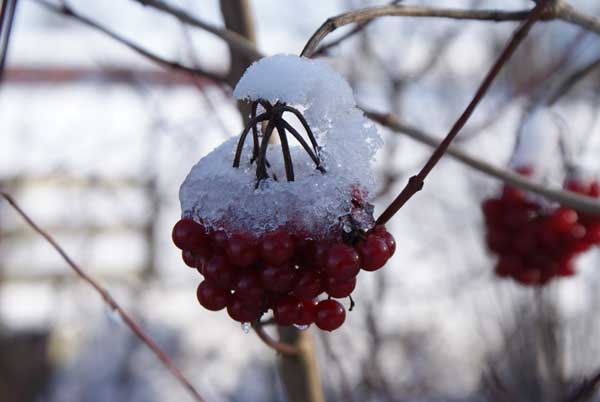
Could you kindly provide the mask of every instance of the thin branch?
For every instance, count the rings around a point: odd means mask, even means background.
[[[542,16],[546,6],[546,1],[541,1],[531,12],[527,19],[514,33],[511,39],[493,65],[480,85],[473,98],[456,122],[417,175],[411,177],[402,191],[386,209],[377,220],[377,224],[384,224],[415,194],[423,188],[424,181],[427,176],[443,156],[452,141],[464,126],[487,91],[503,67],[511,57],[520,43],[524,40],[533,24]]]
[[[234,49],[243,54],[250,59],[257,60],[265,56],[256,49],[252,42],[243,36],[230,30],[211,25],[191,15],[183,9],[159,0],[133,0],[144,6],[148,6],[173,16],[181,22],[186,24],[206,31],[222,39]]]
[[[204,402],[204,400],[171,359],[158,345],[140,326],[115,300],[109,292],[81,269],[58,243],[54,239],[54,238],[42,229],[28,216],[8,193],[0,192],[0,194],[11,206],[27,223],[31,228],[45,239],[60,255],[64,260],[80,278],[91,286],[102,298],[112,311],[115,311],[132,332],[156,355],[163,364],[186,389],[196,402]]]
[[[600,387],[600,372],[598,372],[590,379],[585,381],[578,387],[575,390],[568,398],[566,398],[565,402],[584,402],[592,400],[595,394]]]
[[[498,179],[510,185],[539,195],[563,205],[577,210],[596,215],[600,215],[600,202],[593,198],[582,196],[576,193],[552,189],[543,186],[527,179],[523,176],[507,170],[500,168],[474,157],[454,146],[450,145],[447,150],[448,155],[469,166],[476,170]],[[405,135],[417,141],[434,148],[438,147],[440,142],[434,136],[419,129],[400,122],[392,114],[385,114],[368,111],[365,111],[366,116],[377,123],[394,131]]]
[[[423,6],[387,5],[388,6],[371,7],[352,11],[330,18],[314,33],[305,46],[301,55],[307,57],[313,57],[317,51],[317,47],[326,36],[335,30],[350,23],[363,23],[376,18],[387,16],[420,17],[428,17],[445,18],[461,20],[476,20],[500,22],[507,21],[516,21],[525,19],[529,14],[529,10],[514,11],[510,12],[497,10],[482,10],[438,8]]]
[[[569,92],[574,85],[591,73],[597,69],[600,69],[600,57],[599,57],[574,72],[566,78],[563,82],[548,100],[547,103],[549,106],[553,105],[561,98]]]
[[[13,26],[14,18],[17,6],[17,0],[4,0],[0,12],[0,82],[1,84],[4,74],[4,70],[6,59],[8,54],[9,44]],[[4,28],[4,24],[6,24],[6,28]]]
[[[600,36],[600,17],[595,16],[591,16],[580,12],[568,4],[562,1],[557,4],[555,13],[557,18],[570,23],[581,27]]]
[[[220,84],[227,83],[226,77],[217,73],[198,68],[187,67],[177,62],[165,59],[143,48],[117,33],[112,31],[108,28],[80,14],[68,5],[63,3],[59,6],[43,0],[35,0],[35,2],[54,12],[74,19],[105,34],[111,38],[124,45],[142,56],[163,67],[186,72],[196,76],[208,78]]]
[[[267,346],[284,355],[289,356],[297,356],[299,353],[298,349],[291,345],[281,342],[277,341],[267,334],[261,324],[253,324],[252,326],[255,331],[257,335]]]

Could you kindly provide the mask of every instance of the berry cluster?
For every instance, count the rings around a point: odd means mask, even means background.
[[[575,274],[573,263],[575,257],[595,245],[600,245],[600,217],[584,214],[565,207],[551,208],[536,201],[517,188],[505,185],[500,196],[485,200],[482,205],[486,228],[486,242],[489,249],[499,257],[494,272],[500,277],[509,277],[526,286],[544,285],[554,278],[571,276]],[[597,181],[586,183],[576,180],[569,180],[565,185],[566,189],[583,195],[600,198],[600,185]],[[524,167],[516,170],[521,174],[530,176],[532,169]]]
[[[204,277],[197,289],[197,298],[201,305],[209,310],[216,311],[226,308],[230,317],[239,322],[256,322],[267,310],[272,309],[275,323],[285,326],[293,325],[306,326],[314,323],[322,330],[332,331],[341,326],[345,319],[345,309],[339,302],[330,298],[341,298],[350,296],[356,286],[356,277],[360,270],[374,271],[382,267],[395,251],[395,240],[381,225],[366,233],[360,233],[352,246],[341,240],[316,240],[282,229],[267,233],[258,238],[249,233],[241,232],[228,233],[222,229],[207,229],[204,225],[189,218],[183,218],[173,227],[172,238],[176,246],[183,250],[183,259],[186,265],[197,269]],[[318,297],[325,292],[330,297],[319,302]]]

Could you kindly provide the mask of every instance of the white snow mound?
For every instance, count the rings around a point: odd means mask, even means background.
[[[285,226],[316,235],[325,235],[337,224],[339,217],[349,214],[352,208],[351,195],[354,186],[371,193],[376,188],[372,170],[372,161],[382,142],[375,126],[368,121],[356,106],[351,89],[346,80],[324,62],[291,55],[277,55],[258,60],[248,68],[234,90],[234,97],[245,100],[265,99],[273,104],[278,101],[287,103],[303,113],[321,148],[320,157],[326,173],[316,170],[313,162],[292,136],[288,134],[296,180],[287,183],[280,144],[270,144],[266,155],[270,164],[269,175],[279,180],[267,179],[256,189],[256,163],[250,164],[252,139],[248,134],[239,168],[233,168],[232,163],[239,136],[231,138],[199,161],[191,170],[180,189],[180,200],[183,214],[213,226],[224,227],[228,230],[244,230],[258,235]],[[283,116],[292,124],[296,120],[290,112]],[[299,130],[307,141],[304,130]],[[367,226],[373,222],[363,222]]]

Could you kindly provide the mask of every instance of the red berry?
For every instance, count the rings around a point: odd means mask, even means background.
[[[261,311],[261,307],[258,305],[253,303],[249,303],[245,301],[238,296],[234,294],[231,296],[227,305],[227,311],[229,315],[233,320],[244,323],[245,322],[251,322],[256,321],[260,317]]]
[[[205,280],[199,284],[197,291],[197,298],[200,304],[205,308],[212,311],[217,311],[222,309],[227,306],[228,300],[230,295],[228,291],[223,289],[217,285],[209,281]]]
[[[533,174],[534,170],[532,166],[528,165],[524,165],[516,168],[515,171],[521,175],[526,176],[530,176]]]
[[[588,193],[589,197],[600,198],[600,182],[596,181],[593,181],[590,185]]]
[[[357,275],[360,269],[360,258],[355,249],[347,245],[339,243],[330,247],[326,255],[324,268],[327,275],[330,277],[342,280],[344,279],[348,279]]]
[[[552,227],[556,230],[560,232],[568,232],[577,221],[578,217],[577,212],[571,209],[563,207],[556,209],[551,216],[551,221]]]
[[[559,276],[566,277],[574,276],[576,273],[575,269],[573,265],[572,260],[570,257],[569,259],[565,259],[558,264],[558,269],[557,273]]]
[[[297,273],[295,267],[289,263],[278,266],[265,266],[260,271],[260,276],[261,282],[264,288],[271,292],[278,293],[287,293],[293,289],[297,279]]]
[[[522,230],[515,235],[512,241],[512,247],[514,251],[522,255],[527,255],[535,251],[537,246],[536,237],[532,230]]]
[[[502,194],[502,198],[501,198],[504,203],[511,204],[519,204],[525,201],[525,196],[524,192],[517,188],[510,186],[504,186]]]
[[[345,320],[345,315],[346,315],[344,307],[338,302],[332,299],[320,301],[317,305],[316,310],[315,323],[321,330],[332,331],[340,327]]]
[[[593,244],[599,245],[600,243],[600,223],[594,223],[596,224],[592,224],[587,228],[586,232],[585,239],[588,243]]]
[[[497,253],[501,253],[505,252],[509,250],[511,246],[511,241],[510,237],[507,233],[500,229],[495,228],[491,228],[486,235],[486,241],[488,248],[492,251]]]
[[[277,300],[273,308],[275,322],[279,325],[284,326],[288,326],[294,324],[297,320],[301,318],[301,314],[303,306],[302,301],[298,298],[291,295],[287,295]]]
[[[294,242],[292,237],[286,232],[282,230],[268,233],[263,236],[260,249],[262,260],[266,263],[272,265],[280,265],[290,260],[294,253]]]
[[[238,267],[243,268],[249,267],[258,261],[258,250],[254,238],[248,234],[240,233],[235,233],[230,236],[227,244],[226,253],[231,263]]]
[[[390,251],[385,240],[374,234],[370,234],[366,240],[359,243],[357,247],[362,263],[362,268],[367,271],[374,271],[384,266],[390,255]]]
[[[542,275],[540,270],[533,268],[528,268],[519,272],[515,273],[515,279],[522,284],[528,286],[535,285],[539,283],[541,279]]]
[[[495,272],[498,276],[503,277],[507,277],[512,276],[521,270],[523,266],[521,259],[515,255],[507,254],[509,255],[502,255],[498,261],[496,265]]]
[[[265,290],[261,283],[258,273],[254,271],[245,271],[240,273],[235,284],[234,289],[236,295],[245,301],[254,302],[260,305],[265,294]]]
[[[192,251],[188,250],[183,250],[182,253],[182,258],[184,262],[188,267],[197,268],[197,263],[195,254]]]
[[[172,232],[172,240],[177,247],[183,250],[197,251],[208,246],[208,239],[203,226],[188,218],[183,218],[174,225]]]
[[[306,240],[302,242],[302,247],[299,251],[303,258],[304,263],[319,270],[324,269],[327,252],[330,248],[330,244],[326,242],[313,240]]]
[[[300,325],[308,325],[312,324],[315,320],[316,314],[316,307],[319,301],[315,300],[306,299],[302,301],[302,306],[301,311],[299,317],[295,322],[295,324]]]
[[[221,255],[214,255],[204,266],[202,272],[206,278],[225,288],[230,289],[233,285],[237,275],[236,269],[229,263],[228,259]]]
[[[352,293],[355,288],[356,284],[356,277],[351,278],[343,280],[337,280],[333,278],[328,277],[325,282],[325,290],[328,295],[332,297],[339,298],[343,298],[348,296]]]
[[[576,193],[583,194],[588,194],[590,188],[589,184],[579,180],[573,179],[569,179],[565,185],[564,187],[568,190]]]
[[[298,279],[293,291],[295,295],[303,299],[312,299],[316,297],[323,292],[323,284],[320,275],[316,271],[309,269],[302,269],[298,275]]]
[[[218,250],[225,250],[227,246],[228,242],[228,236],[227,234],[224,230],[220,229],[212,232],[210,238],[211,236],[211,242],[213,249]]]

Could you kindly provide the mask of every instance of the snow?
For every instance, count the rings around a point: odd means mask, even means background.
[[[282,102],[301,110],[320,146],[320,157],[326,173],[316,170],[313,162],[300,145],[291,140],[291,153],[296,177],[294,182],[286,182],[283,158],[280,144],[270,144],[266,155],[271,165],[270,170],[279,180],[267,179],[256,189],[256,165],[251,163],[251,139],[246,139],[240,168],[233,168],[232,163],[239,136],[231,138],[199,161],[193,168],[181,187],[180,198],[183,214],[205,222],[210,226],[221,226],[228,230],[243,230],[257,234],[291,225],[295,230],[321,236],[327,235],[339,221],[340,217],[348,215],[352,210],[351,197],[352,189],[358,187],[371,195],[376,185],[371,164],[382,142],[377,130],[356,106],[351,88],[342,76],[324,62],[290,55],[277,55],[262,59],[250,66],[234,89],[234,96],[243,100],[267,100],[272,104]],[[365,219],[364,226],[372,225],[372,221]]]

